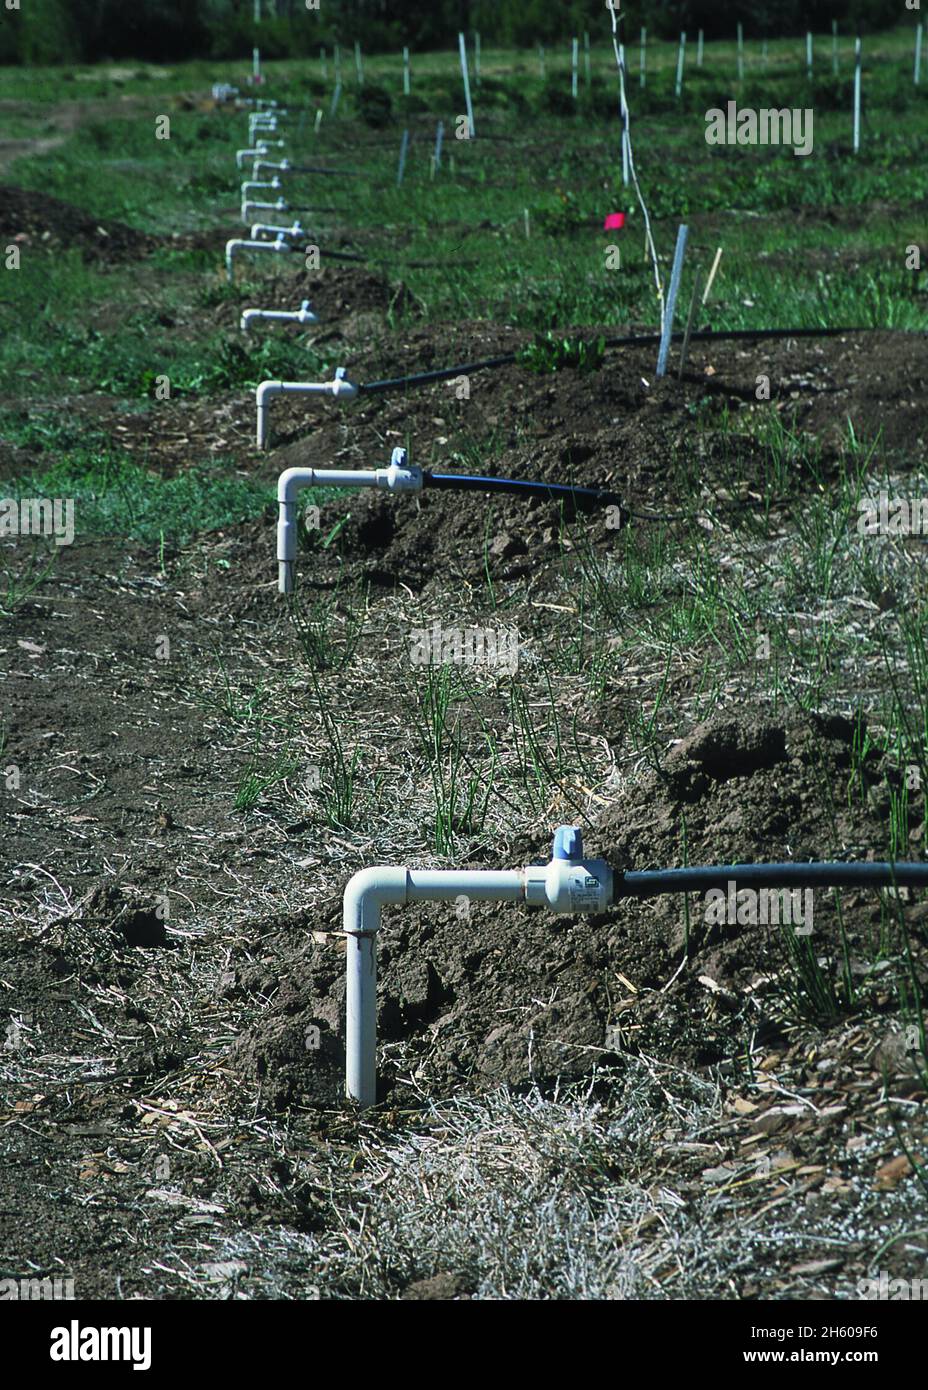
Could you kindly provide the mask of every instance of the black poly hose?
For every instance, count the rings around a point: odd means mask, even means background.
[[[618,494],[606,489],[594,488],[549,482],[464,475],[448,475],[423,472],[423,486],[451,490],[493,492],[521,496],[529,494],[572,504],[579,510],[593,509],[601,506],[614,505],[620,508],[620,525],[625,525],[629,516]]]
[[[737,864],[635,871],[616,871],[614,894],[616,900],[625,897],[645,898],[667,893],[703,892],[713,889],[726,889],[730,882],[740,888],[919,887],[928,888],[928,862],[898,861],[859,862],[813,861],[807,862]]]
[[[865,326],[849,327],[739,330],[701,330],[690,334],[690,340],[759,340],[794,337],[832,337],[847,334],[886,331],[921,334],[923,330],[883,330]],[[515,364],[521,352],[511,352],[497,357],[360,385],[359,393],[378,393],[410,385],[434,382],[477,371]],[[660,344],[661,334],[655,333],[608,338],[604,340],[607,347],[645,346]],[[681,330],[671,335],[671,341],[681,341],[684,335]]]

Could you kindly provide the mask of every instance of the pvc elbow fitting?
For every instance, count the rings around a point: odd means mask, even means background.
[[[247,180],[242,182],[241,187],[241,196],[243,201],[251,196],[251,192],[270,190],[277,190],[281,188],[281,180],[275,176],[273,179],[263,181]]]
[[[236,164],[239,169],[243,167],[245,159],[253,159],[262,155],[268,153],[268,147],[263,144],[258,144],[257,146],[236,151]]]
[[[262,170],[277,170],[283,172],[289,170],[291,166],[287,158],[279,162],[272,162],[256,159],[253,165],[252,174],[256,178]]]
[[[292,249],[290,245],[279,238],[275,241],[268,241],[252,240],[236,238],[227,242],[225,256],[228,282],[232,284],[234,273],[234,258],[236,251],[247,250],[259,250],[289,253]]]
[[[484,901],[525,901],[546,905],[556,912],[598,911],[612,901],[612,871],[602,860],[582,860],[582,837],[577,827],[561,827],[556,834],[551,863],[518,871],[458,870],[411,870],[401,867],[381,867],[364,870],[352,876],[344,892],[343,927],[347,940],[346,978],[347,994],[346,1027],[346,1095],[364,1108],[376,1103],[376,1047],[377,1005],[376,934],[380,927],[382,906],[418,901],[452,900],[461,895]]]
[[[256,393],[257,418],[256,425],[256,442],[259,449],[266,448],[268,432],[268,402],[273,396],[282,394],[329,395],[336,399],[351,399],[358,395],[358,386],[344,378],[345,368],[338,368],[333,381],[320,383],[272,381],[265,381],[258,386]],[[248,245],[263,247],[273,245],[290,250],[286,243],[258,243]]]
[[[421,469],[407,464],[406,449],[395,448],[388,468],[375,470],[319,470],[300,468],[287,469],[278,479],[278,498],[279,510],[277,532],[278,587],[281,594],[293,593],[297,548],[296,498],[300,490],[311,486],[367,487],[385,488],[391,491],[419,492],[424,484]]]

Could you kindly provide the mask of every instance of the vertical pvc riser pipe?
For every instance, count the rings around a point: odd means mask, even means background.
[[[347,942],[346,967],[346,1094],[367,1109],[376,1103],[377,971],[376,937],[380,927],[382,907],[388,904],[405,904],[407,900],[407,872],[405,868],[365,870],[353,877],[346,889],[343,908],[343,927]]]

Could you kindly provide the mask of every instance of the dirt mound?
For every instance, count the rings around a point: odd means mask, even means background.
[[[617,1020],[626,1048],[703,1065],[725,1063],[753,1031],[782,1044],[805,1029],[801,998],[788,998],[781,983],[790,960],[783,932],[767,925],[708,925],[700,901],[693,896],[687,925],[681,897],[620,903],[608,913],[590,918],[555,918],[541,911],[473,903],[420,906],[386,914],[379,945],[379,1016],[381,1092],[402,1098],[422,1088],[431,1096],[453,1090],[579,1077],[615,1058]],[[683,863],[685,834],[689,862],[880,856],[888,786],[878,758],[854,764],[855,723],[812,714],[777,723],[751,710],[707,722],[670,750],[663,767],[646,775],[589,836],[589,852],[603,853],[615,866],[653,867]],[[340,907],[335,900],[294,939],[294,923],[267,937],[265,958],[235,974],[230,990],[272,1000],[264,1013],[233,1047],[233,1065],[260,1084],[266,1104],[337,1102],[342,1090],[345,1003],[344,958],[337,932]],[[843,928],[860,990],[865,992],[870,956],[865,944],[881,915],[876,894],[844,894],[842,901]],[[840,970],[840,921],[827,895],[819,893],[814,916],[815,950],[829,978]],[[547,845],[511,845],[505,862],[519,864],[547,858]],[[907,906],[911,926],[921,931],[921,908]]]
[[[52,250],[75,248],[80,250],[85,261],[124,261],[137,259],[151,253],[159,240],[114,220],[95,218],[69,203],[51,196],[10,185],[0,185],[0,236],[26,246]]]

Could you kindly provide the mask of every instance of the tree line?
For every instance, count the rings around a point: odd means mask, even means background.
[[[524,47],[562,43],[587,31],[595,44],[611,35],[611,20],[604,0],[176,0],[0,0],[0,63],[45,64],[89,63],[107,58],[173,62],[188,58],[241,60],[257,44],[266,58],[318,56],[320,47],[360,42],[365,52],[397,51],[405,44],[418,51],[455,47],[459,30],[480,32],[483,44]],[[641,25],[657,40],[703,28],[707,39],[733,37],[740,20],[747,41],[803,33],[808,29],[828,34],[835,19],[844,35],[892,26],[914,8],[917,0],[727,0],[723,6],[706,0],[618,0],[627,41],[636,43]]]

